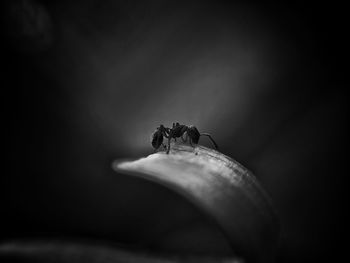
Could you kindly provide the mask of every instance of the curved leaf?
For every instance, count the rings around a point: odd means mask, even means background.
[[[116,171],[150,180],[163,185],[182,195],[198,207],[217,223],[227,238],[234,252],[250,262],[271,262],[278,239],[279,233],[279,223],[268,196],[251,172],[234,160],[214,150],[201,146],[192,147],[188,145],[173,143],[169,154],[161,151],[140,159],[132,161],[123,161],[117,160],[113,163],[113,167]]]

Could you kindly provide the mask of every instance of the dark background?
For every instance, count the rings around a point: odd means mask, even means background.
[[[211,132],[224,153],[234,158],[253,171],[271,196],[282,222],[281,246],[278,254],[279,262],[307,262],[317,259],[337,259],[343,252],[346,221],[344,195],[345,185],[347,101],[345,82],[345,12],[343,6],[297,3],[290,5],[237,4],[221,1],[3,1],[2,6],[3,53],[2,60],[3,122],[6,129],[3,152],[6,156],[1,177],[1,241],[17,237],[86,237],[137,245],[150,234],[160,215],[181,221],[179,214],[188,212],[188,208],[178,208],[174,196],[159,187],[114,173],[110,165],[114,158],[133,158],[151,153],[150,135],[160,123],[170,126],[173,121],[195,125],[202,131]]]

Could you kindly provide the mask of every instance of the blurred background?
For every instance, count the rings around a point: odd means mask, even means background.
[[[158,186],[112,172],[111,163],[115,158],[134,158],[153,153],[149,137],[160,123],[170,127],[173,121],[197,126],[200,131],[212,133],[223,153],[232,157],[251,170],[271,196],[282,222],[281,243],[278,254],[278,262],[308,262],[318,259],[335,259],[342,254],[346,224],[344,195],[347,133],[347,101],[345,82],[345,13],[343,7],[323,4],[311,5],[295,3],[291,5],[239,4],[227,1],[95,1],[91,0],[57,1],[14,0],[1,2],[3,43],[2,68],[3,112],[6,134],[3,138],[5,158],[0,187],[1,197],[1,242],[18,237],[74,237],[104,240],[139,247],[152,235],[164,236],[163,230],[156,229],[159,224],[185,225],[189,222],[201,222],[197,213],[179,197]],[[204,137],[202,144],[210,146]]]

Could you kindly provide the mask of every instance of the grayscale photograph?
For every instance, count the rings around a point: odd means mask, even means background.
[[[3,147],[4,164],[0,178],[0,262],[71,263],[271,263],[344,262],[347,240],[345,189],[347,185],[348,99],[345,81],[345,39],[348,32],[346,8],[339,3],[308,2],[274,3],[214,0],[193,0],[183,1],[161,0],[5,0],[0,2],[2,39],[1,66],[4,126]]]

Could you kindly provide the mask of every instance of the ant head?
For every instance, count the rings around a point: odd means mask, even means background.
[[[164,125],[161,124],[157,129],[162,131],[163,130],[165,129]]]

